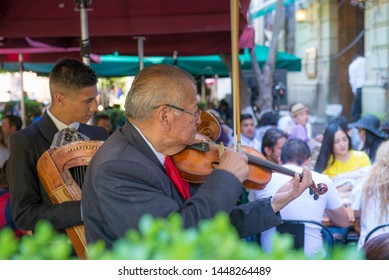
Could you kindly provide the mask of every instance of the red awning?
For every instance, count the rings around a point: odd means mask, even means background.
[[[136,36],[144,36],[144,55],[172,55],[173,51],[177,51],[179,56],[226,53],[230,52],[231,45],[230,26],[230,1],[225,0],[94,0],[88,7],[88,24],[91,52],[97,54],[107,54],[117,52],[124,55],[137,55],[138,50]],[[75,48],[80,46],[80,36],[81,32],[79,12],[75,10],[76,6],[74,0],[26,0],[22,1],[8,0],[2,0],[0,11],[0,48],[13,48],[30,47],[24,37],[28,37],[36,41],[42,42],[54,47],[69,48]],[[241,0],[240,19],[240,31],[244,29],[247,24],[246,16],[250,0]],[[30,54],[29,61],[53,61],[52,57],[61,55],[57,53],[52,55],[44,54]],[[6,61],[6,55],[0,55],[0,61]],[[65,54],[69,56],[78,55],[77,52]]]

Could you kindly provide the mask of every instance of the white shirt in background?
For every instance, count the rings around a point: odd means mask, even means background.
[[[365,82],[366,76],[366,60],[363,56],[359,56],[350,63],[348,70],[349,78],[349,82],[353,93],[354,95],[358,92],[357,91],[358,88],[362,88]]]
[[[283,219],[294,220],[309,220],[321,223],[324,215],[325,209],[334,210],[342,206],[342,202],[334,186],[328,176],[312,171],[312,180],[317,184],[320,183],[326,183],[328,187],[327,193],[320,195],[318,200],[314,200],[308,189],[300,196],[292,201],[280,210],[281,216]],[[304,249],[304,254],[311,258],[317,254],[324,255],[323,244],[321,232],[321,227],[313,224],[305,224]],[[263,190],[250,190],[248,200],[251,201],[272,196],[277,192],[280,187],[292,178],[289,176],[278,173],[273,173],[272,178]],[[276,231],[275,227],[261,233],[261,247],[266,252],[270,252],[272,249],[272,237]],[[293,171],[301,173],[303,168],[292,164],[285,164],[284,167]]]

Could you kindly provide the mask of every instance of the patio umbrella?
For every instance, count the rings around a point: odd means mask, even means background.
[[[99,55],[112,53],[116,51],[126,55],[138,55],[138,42],[135,38],[144,37],[144,56],[171,55],[175,50],[180,55],[196,55],[215,54],[223,52],[230,53],[230,6],[228,1],[222,0],[179,0],[149,0],[145,1],[133,0],[93,0],[88,6],[88,27],[91,52]],[[28,37],[54,47],[69,48],[80,47],[80,16],[74,0],[51,1],[43,0],[26,0],[22,1],[2,0],[0,7],[0,48],[13,48],[30,47],[24,38]],[[54,62],[59,58],[58,54],[47,53],[46,55],[32,54],[24,62]],[[240,0],[239,16],[240,20],[239,31],[243,30],[247,24],[247,12],[250,0]],[[7,61],[7,56],[0,54],[0,61]]]
[[[229,71],[221,59],[219,55],[207,55],[205,56],[178,56],[176,60],[172,56],[167,57],[163,56],[147,56],[143,58],[144,66],[159,63],[174,64],[187,71],[195,76],[213,76],[216,74],[220,77],[226,77],[230,76]],[[100,63],[92,63],[91,66],[100,77],[108,77],[131,76],[136,75],[139,71],[139,60],[138,56],[123,56],[115,55],[103,55],[99,57]],[[283,52],[277,52],[276,69],[285,69],[288,71],[301,71],[301,59],[291,54]],[[25,71],[32,71],[42,75],[48,75],[54,63],[27,63],[23,63]],[[255,45],[257,61],[261,67],[266,62],[268,51],[268,47]],[[251,69],[250,53],[246,48],[243,53],[239,55],[239,62],[243,70],[247,70]],[[13,71],[18,71],[19,67],[17,63],[3,63],[2,65],[4,70]]]

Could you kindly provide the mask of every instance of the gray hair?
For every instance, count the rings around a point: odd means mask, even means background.
[[[183,88],[183,84],[190,82],[195,86],[195,80],[189,73],[177,67],[164,64],[156,64],[144,68],[135,78],[127,95],[125,103],[125,112],[126,116],[140,121],[144,120],[151,116],[154,109],[163,104],[170,104],[180,106],[186,98],[187,94],[179,90]]]

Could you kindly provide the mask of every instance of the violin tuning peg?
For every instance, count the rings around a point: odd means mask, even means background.
[[[318,194],[314,194],[313,198],[315,199],[313,200],[318,200],[319,199],[319,195]]]
[[[314,190],[310,187],[309,188],[309,194],[312,195],[314,194]]]

